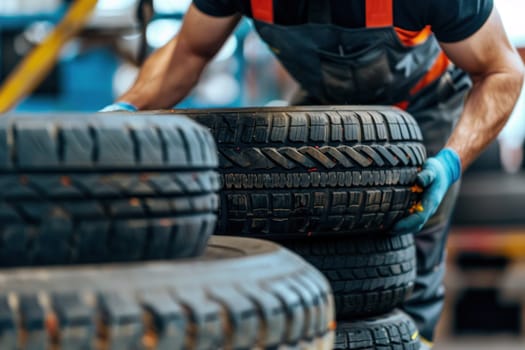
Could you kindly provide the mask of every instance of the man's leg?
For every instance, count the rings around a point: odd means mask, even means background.
[[[440,318],[444,302],[445,292],[443,282],[445,271],[445,251],[451,216],[459,189],[459,182],[449,190],[438,211],[429,221],[423,230],[415,235],[417,255],[417,277],[413,294],[403,306],[404,311],[408,313],[415,321],[422,337],[429,342],[433,341],[435,328]]]

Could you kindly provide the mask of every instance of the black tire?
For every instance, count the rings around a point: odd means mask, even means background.
[[[43,265],[113,261],[126,261],[196,256],[202,252],[208,238],[215,228],[220,184],[216,169],[218,162],[213,138],[207,130],[191,120],[179,116],[161,117],[123,113],[100,113],[93,115],[64,115],[50,116],[28,115],[6,116],[0,118],[0,266]]]
[[[426,154],[418,124],[410,115],[396,108],[376,107],[337,106],[333,107],[299,107],[222,110],[180,110],[175,113],[186,114],[210,129],[218,144],[220,169],[223,185],[221,196],[221,211],[217,233],[258,236],[266,238],[334,233],[364,233],[386,231],[416,203],[419,196],[411,190],[419,167],[425,162]]]
[[[213,237],[204,256],[194,260],[86,267],[80,266],[44,269],[28,268],[0,272],[0,344],[1,350],[28,349],[153,349],[163,350],[192,349],[272,349],[279,345],[289,345],[309,349],[329,349],[333,343],[333,303],[329,285],[320,273],[298,256],[272,243],[259,240],[229,237]]]
[[[385,316],[352,322],[339,322],[337,327],[335,344],[334,349],[341,350],[419,350],[421,347],[421,342],[418,330],[412,319],[407,315],[397,310]]]
[[[401,236],[380,236],[372,238],[324,238],[290,242],[280,242],[286,247],[300,255],[322,272],[329,279],[334,295],[337,319],[354,319],[358,317],[378,315],[383,314],[402,304],[412,292],[417,273],[416,256],[413,236],[409,234]]]

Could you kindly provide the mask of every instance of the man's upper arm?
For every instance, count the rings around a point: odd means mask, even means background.
[[[521,62],[513,47],[509,41],[502,24],[500,17],[496,8],[494,7],[490,16],[480,29],[469,37],[460,41],[452,43],[447,43],[441,42],[441,46],[449,58],[458,66],[470,74],[474,78],[484,76],[488,74],[509,71],[516,69],[521,70]]]
[[[208,15],[199,10],[196,6],[192,4],[189,9],[184,18],[183,25],[180,32],[177,36],[177,46],[176,50],[192,56],[198,56],[206,59],[210,59],[215,55],[232,32],[242,16],[237,13],[233,15],[224,17],[216,17]]]

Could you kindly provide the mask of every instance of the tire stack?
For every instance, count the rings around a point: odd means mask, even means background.
[[[411,293],[416,276],[414,239],[411,235],[391,236],[388,230],[418,202],[420,194],[413,188],[417,173],[426,159],[426,152],[418,125],[410,115],[395,108],[336,106],[332,107],[299,107],[196,111],[182,110],[175,112],[191,117],[209,129],[217,142],[222,186],[217,234],[270,239],[296,252],[320,270],[330,282],[334,294],[338,324],[335,349],[420,349],[418,330],[409,317],[396,309]]]
[[[192,120],[179,116],[161,116],[146,114],[100,113],[96,115],[8,116],[0,117],[0,350],[61,350],[196,349],[200,350],[227,349],[280,348],[330,349],[333,342],[333,299],[328,282],[323,275],[298,256],[273,243],[249,238],[215,237],[208,241],[216,226],[220,180],[216,170],[218,162],[216,148],[211,134]]]

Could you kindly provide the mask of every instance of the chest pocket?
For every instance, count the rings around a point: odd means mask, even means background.
[[[317,50],[320,66],[320,72],[323,83],[325,99],[329,101],[341,101],[341,103],[351,103],[355,102],[364,103],[372,103],[377,101],[390,99],[388,95],[391,87],[394,81],[394,76],[391,70],[389,61],[386,52],[377,47],[373,47],[359,52],[354,52],[350,54],[336,54],[322,50]]]

